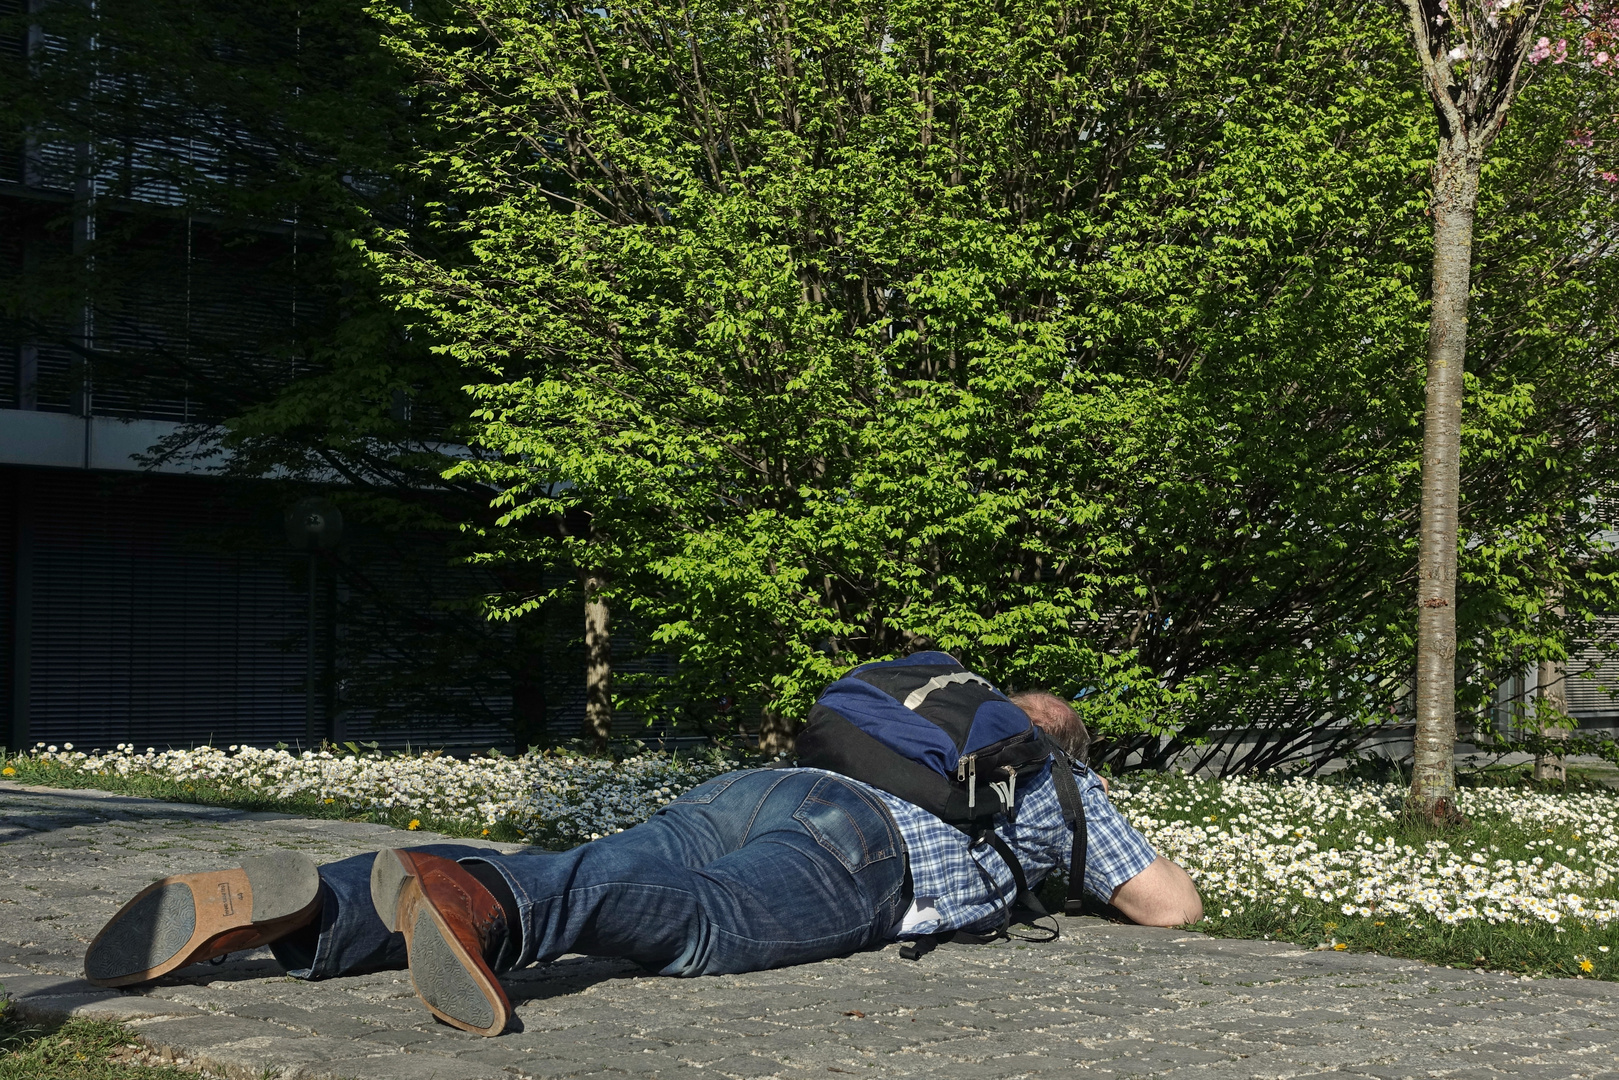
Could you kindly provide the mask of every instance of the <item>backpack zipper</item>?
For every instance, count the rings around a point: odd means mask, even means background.
[[[958,764],[957,777],[958,781],[964,780],[968,782],[968,807],[969,811],[975,808],[976,796],[976,762],[977,754],[973,753],[960,758]]]

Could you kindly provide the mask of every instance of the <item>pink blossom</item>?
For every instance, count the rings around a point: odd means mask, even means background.
[[[1601,66],[1607,63],[1610,55],[1605,51],[1599,51],[1594,58],[1593,63],[1597,66]]]
[[[1593,133],[1591,130],[1575,129],[1573,133],[1573,137],[1567,140],[1568,145],[1578,147],[1583,147],[1590,148],[1593,144]]]
[[[1619,182],[1619,173],[1615,173],[1610,171],[1602,171],[1597,175],[1600,179],[1608,183],[1612,183]]]
[[[1527,54],[1527,58],[1531,64],[1537,64],[1550,56],[1552,51],[1549,38],[1543,36],[1539,38],[1532,50]]]
[[[1565,62],[1567,58],[1568,47],[1566,39],[1559,39],[1552,51],[1551,61],[1555,64],[1561,64]]]

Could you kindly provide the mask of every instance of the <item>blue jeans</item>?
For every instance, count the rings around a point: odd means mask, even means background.
[[[797,770],[746,770],[717,777],[664,806],[649,821],[624,832],[561,853],[532,850],[506,856],[466,845],[425,845],[414,849],[464,861],[484,861],[497,869],[511,889],[520,910],[520,945],[502,950],[494,962],[498,970],[554,959],[567,953],[625,957],[661,974],[685,976],[742,972],[825,959],[891,938],[909,902],[904,845],[889,813],[873,797],[836,775]],[[317,926],[272,945],[278,959],[294,976],[315,979],[407,966],[403,937],[385,929],[370,903],[369,880],[373,856],[366,854],[321,867],[323,906]]]

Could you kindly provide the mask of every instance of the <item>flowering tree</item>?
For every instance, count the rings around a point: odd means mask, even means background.
[[[1502,130],[1522,81],[1523,64],[1577,62],[1593,73],[1614,74],[1619,61],[1619,8],[1578,0],[1555,13],[1563,36],[1535,35],[1547,7],[1545,0],[1405,0],[1424,80],[1436,112],[1439,134],[1430,208],[1434,241],[1427,367],[1419,559],[1415,761],[1409,803],[1411,810],[1441,822],[1454,816],[1454,746],[1456,735],[1456,578],[1460,491],[1462,411],[1475,212],[1478,206],[1480,176],[1486,153]],[[1576,127],[1567,142],[1576,149],[1593,147],[1594,130]],[[1619,182],[1619,173],[1599,171],[1593,177],[1608,184]]]
[[[1428,344],[1418,580],[1418,629],[1415,756],[1410,801],[1412,810],[1440,821],[1454,816],[1454,746],[1456,735],[1456,579],[1460,492],[1462,410],[1474,223],[1484,156],[1506,123],[1526,58],[1551,56],[1550,41],[1533,37],[1546,0],[1405,0],[1425,83],[1437,115],[1439,136],[1430,209],[1433,225],[1432,300]]]

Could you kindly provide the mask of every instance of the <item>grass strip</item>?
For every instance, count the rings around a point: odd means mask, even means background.
[[[29,1023],[16,1017],[8,1010],[0,1013],[0,1080],[197,1080],[198,1072],[169,1065],[148,1062],[152,1055],[128,1030],[114,1023],[76,1019],[55,1023]]]

